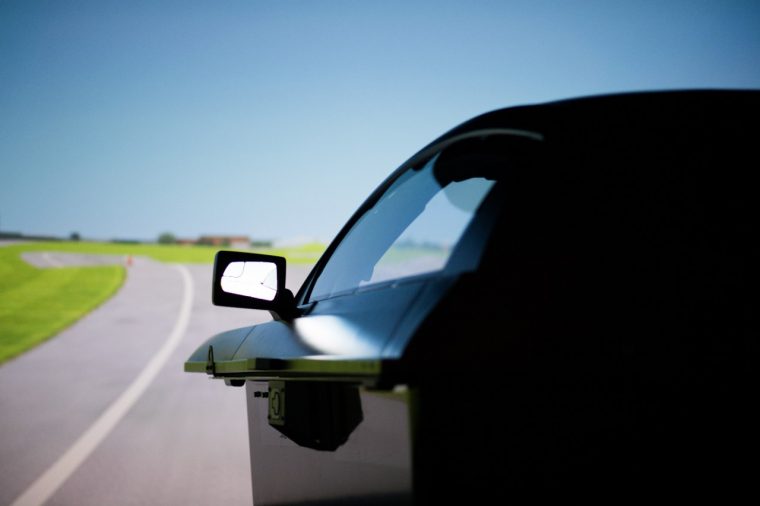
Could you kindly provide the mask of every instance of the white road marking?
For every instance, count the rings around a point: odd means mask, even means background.
[[[64,266],[62,263],[52,257],[49,253],[45,252],[41,254],[43,258],[51,267],[59,268]]]
[[[21,495],[10,506],[39,506],[46,502],[88,457],[107,436],[138,400],[155,378],[183,337],[190,319],[193,296],[193,285],[191,275],[185,266],[176,265],[183,279],[183,298],[177,319],[169,336],[163,345],[129,386],[61,457],[46,471]]]

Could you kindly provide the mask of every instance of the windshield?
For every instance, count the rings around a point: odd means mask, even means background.
[[[439,162],[438,154],[420,167],[406,170],[387,190],[372,208],[367,211],[353,226],[333,254],[320,275],[312,291],[312,299],[320,299],[368,285],[443,270],[454,248],[459,241],[481,203],[495,182],[483,177],[455,178]]]

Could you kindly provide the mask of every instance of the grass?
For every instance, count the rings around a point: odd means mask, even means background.
[[[0,364],[45,341],[76,321],[114,294],[122,284],[125,276],[123,266],[107,266],[52,269],[38,269],[29,265],[19,257],[23,249],[19,246],[0,247]]]
[[[31,242],[0,247],[0,364],[53,337],[110,298],[121,286],[125,277],[125,268],[119,265],[38,269],[21,260],[22,252],[33,251],[144,256],[158,261],[177,263],[212,263],[217,247],[140,244],[62,242]],[[320,244],[308,244],[302,246],[287,248],[259,249],[258,252],[287,257],[288,263],[315,263],[324,250],[324,246]]]
[[[227,248],[212,246],[141,244],[108,243],[86,242],[75,242],[61,241],[59,242],[32,242],[14,246],[7,248],[22,248],[22,251],[38,251],[120,255],[145,256],[161,262],[182,263],[212,263],[216,251]],[[307,264],[315,263],[325,249],[324,245],[317,243],[313,243],[293,247],[257,249],[256,252],[286,257],[288,263]]]

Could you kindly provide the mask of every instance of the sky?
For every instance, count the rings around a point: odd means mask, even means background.
[[[0,231],[65,236],[77,231],[83,238],[155,240],[163,231],[190,238],[205,234],[249,235],[252,239],[291,242],[313,239],[329,241],[370,193],[392,171],[431,140],[469,118],[492,109],[587,95],[636,90],[691,88],[760,88],[760,2],[727,0],[547,1],[272,1],[72,1],[0,0]]]

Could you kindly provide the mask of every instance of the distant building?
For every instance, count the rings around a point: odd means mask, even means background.
[[[208,245],[220,247],[245,248],[249,248],[251,244],[251,239],[247,236],[240,236],[206,235],[200,237],[197,242],[197,244],[204,245]]]

